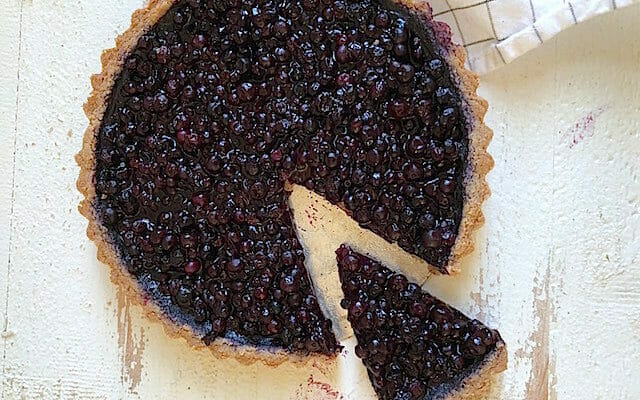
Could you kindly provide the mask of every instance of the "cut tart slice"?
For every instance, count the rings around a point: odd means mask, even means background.
[[[479,399],[487,387],[492,376],[506,369],[507,358],[506,347],[498,332],[468,317],[422,290],[419,285],[409,282],[405,276],[394,272],[375,261],[343,245],[337,251],[340,278],[344,295],[342,306],[348,310],[348,317],[357,339],[356,355],[362,359],[378,397],[383,400],[414,399]]]
[[[291,183],[301,185],[325,196],[365,227],[426,261],[432,269],[445,273],[455,271],[459,259],[471,250],[471,233],[482,221],[480,205],[489,193],[484,178],[493,163],[485,150],[492,133],[481,123],[487,104],[476,96],[477,78],[463,68],[464,50],[451,44],[448,27],[432,21],[428,4],[421,2],[314,0],[150,0],[146,8],[134,14],[131,28],[118,39],[116,48],[103,53],[103,72],[92,79],[94,90],[85,108],[90,123],[78,161],[81,171],[78,186],[85,198],[79,209],[90,220],[88,234],[99,246],[99,258],[112,267],[114,280],[151,301],[153,314],[173,320],[170,330],[216,343],[222,354],[242,350],[250,362],[268,348],[283,356],[291,352],[333,354],[340,348],[315,295],[287,201]]]

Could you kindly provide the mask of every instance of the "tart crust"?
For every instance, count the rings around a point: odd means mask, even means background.
[[[477,366],[471,372],[471,373],[453,385],[442,385],[432,396],[424,400],[476,400],[486,398],[490,391],[493,381],[494,376],[506,370],[507,366],[507,352],[505,343],[501,340],[496,344],[496,348]]]
[[[459,272],[462,259],[474,251],[475,232],[484,224],[485,220],[482,210],[482,203],[492,194],[485,178],[494,165],[494,160],[486,150],[493,136],[493,131],[484,124],[483,120],[488,108],[488,102],[477,95],[476,90],[479,83],[477,75],[465,68],[466,52],[463,47],[455,45],[451,48],[448,59],[452,68],[455,72],[459,89],[466,100],[467,114],[470,121],[469,140],[469,151],[466,171],[464,176],[465,190],[462,218],[459,227],[458,236],[452,249],[446,271],[450,274]]]
[[[101,226],[93,207],[96,196],[94,182],[96,139],[112,88],[121,70],[124,60],[137,43],[138,38],[157,23],[178,0],[149,0],[144,7],[133,13],[130,28],[116,38],[116,46],[103,52],[101,56],[102,72],[91,77],[92,92],[84,106],[84,111],[89,121],[89,125],[84,134],[82,150],[75,157],[81,171],[76,185],[84,198],[79,205],[79,212],[88,219],[87,237],[97,245],[97,259],[110,267],[110,278],[114,284],[125,290],[128,299],[141,306],[149,319],[160,322],[168,336],[185,339],[190,346],[197,349],[208,348],[219,358],[232,357],[243,363],[249,364],[260,361],[267,365],[275,366],[287,361],[305,363],[317,358],[329,360],[334,357],[318,354],[303,356],[280,349],[240,345],[223,338],[218,338],[208,346],[203,343],[190,326],[173,321],[155,302],[149,300],[140,288],[138,283],[124,268],[114,245],[109,241],[107,231]],[[458,272],[460,260],[473,251],[473,234],[484,222],[481,206],[490,193],[485,177],[493,166],[493,160],[486,150],[492,136],[492,131],[484,125],[483,120],[488,104],[476,94],[478,79],[476,75],[464,67],[466,53],[463,47],[451,43],[449,29],[446,25],[432,20],[430,7],[424,0],[392,0],[398,4],[406,7],[420,16],[433,27],[434,34],[445,41],[444,45],[434,40],[441,54],[448,62],[454,79],[462,96],[469,127],[469,149],[467,167],[464,177],[465,193],[462,219],[460,223],[458,237],[450,255],[446,270],[449,274]],[[464,388],[481,387],[485,385],[484,368],[464,383]],[[466,399],[472,397],[442,397],[448,399]],[[441,273],[435,266],[428,265],[433,272]],[[486,364],[487,372],[496,366]]]

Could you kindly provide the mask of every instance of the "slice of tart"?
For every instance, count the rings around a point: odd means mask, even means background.
[[[154,314],[172,319],[171,330],[217,344],[223,353],[242,351],[250,361],[269,348],[279,355],[318,353],[332,356],[340,347],[314,293],[287,200],[290,185],[298,184],[323,195],[368,229],[424,260],[435,272],[455,272],[460,258],[472,250],[471,233],[483,220],[479,206],[489,193],[484,178],[493,163],[485,150],[492,133],[481,123],[487,104],[475,96],[477,78],[463,68],[463,49],[452,45],[447,26],[432,21],[428,4],[410,1],[343,0],[150,0],[146,8],[134,14],[131,28],[117,39],[117,47],[102,54],[103,72],[92,79],[94,90],[85,107],[90,123],[78,161],[81,169],[78,187],[85,197],[79,209],[89,220],[88,236],[98,244],[100,259],[112,267],[114,280],[151,301]]]
[[[498,332],[487,327],[477,320],[473,320],[422,290],[419,285],[409,282],[404,275],[394,272],[375,261],[343,245],[336,251],[344,298],[341,305],[347,310],[348,318],[357,339],[356,354],[363,361],[378,397],[383,400],[444,399],[479,399],[488,387],[492,376],[506,369],[507,358],[506,347]]]

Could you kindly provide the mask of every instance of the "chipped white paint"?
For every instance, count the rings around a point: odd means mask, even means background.
[[[510,351],[510,368],[495,385],[495,399],[640,399],[640,80],[640,7],[634,7],[579,25],[507,67],[482,78],[481,93],[492,105],[486,121],[496,132],[490,149],[497,164],[489,179],[494,194],[486,204],[487,225],[477,235],[478,249],[467,261],[461,277],[431,277],[424,286],[466,312],[500,328]],[[275,369],[215,359],[207,351],[192,351],[180,340],[167,339],[160,326],[149,322],[111,285],[104,267],[95,262],[95,247],[84,237],[85,222],[75,210],[80,197],[73,186],[78,172],[72,157],[79,149],[86,123],[81,107],[89,92],[89,75],[99,70],[99,55],[128,24],[130,13],[140,6],[140,0],[5,0],[0,8],[0,296],[2,319],[2,398],[87,399],[155,398],[266,399],[372,399],[371,389],[350,348],[331,365],[281,366]],[[335,300],[336,283],[332,249],[318,246],[319,237],[335,246],[347,236],[380,257],[407,260],[406,255],[394,255],[370,234],[343,230],[352,227],[339,212],[322,212],[325,202],[298,190],[292,199],[300,229],[309,246],[317,285],[328,292],[327,309],[334,315],[343,315]],[[343,325],[340,336],[349,337],[349,329]],[[409,274],[424,279],[414,267]],[[307,212],[317,219],[311,226]]]

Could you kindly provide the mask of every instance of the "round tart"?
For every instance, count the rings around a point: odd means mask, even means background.
[[[483,221],[480,206],[489,193],[484,177],[493,164],[485,150],[492,134],[482,123],[487,103],[476,96],[477,78],[464,68],[464,49],[451,44],[448,26],[433,21],[426,2],[369,0],[153,0],[134,14],[131,26],[102,57],[103,71],[91,79],[94,90],[85,107],[90,123],[78,161],[81,171],[78,186],[85,197],[79,209],[89,220],[88,236],[98,244],[98,258],[110,266],[114,280],[147,304],[149,312],[167,320],[167,329],[196,343],[208,345],[222,355],[231,354],[247,361],[278,362],[292,355],[334,355],[340,348],[328,319],[322,311],[305,265],[305,254],[297,237],[287,199],[292,185],[301,185],[320,194],[368,229],[425,261],[425,267],[441,273],[456,272],[461,258],[472,250],[472,233]]]

